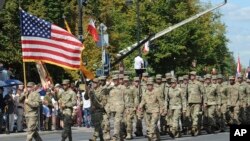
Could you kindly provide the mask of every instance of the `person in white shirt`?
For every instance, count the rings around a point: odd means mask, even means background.
[[[143,71],[144,67],[144,62],[141,56],[139,54],[136,58],[135,56],[134,63],[134,68],[137,76],[141,78],[142,76]]]
[[[85,127],[90,128],[91,126],[91,119],[90,108],[91,104],[90,99],[86,100],[84,97],[84,95],[87,93],[83,92],[82,93],[83,107],[84,117],[84,121]]]

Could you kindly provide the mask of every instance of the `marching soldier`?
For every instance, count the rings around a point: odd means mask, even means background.
[[[188,90],[188,101],[190,113],[189,117],[190,117],[192,125],[192,129],[191,132],[192,136],[196,136],[200,133],[199,120],[201,108],[202,100],[202,96],[204,92],[204,90],[201,84],[201,83],[196,80],[196,72],[192,71],[191,73],[190,71],[190,80],[187,88]]]
[[[41,104],[40,95],[36,90],[36,87],[34,82],[29,82],[27,83],[27,87],[24,91],[24,95],[21,95],[19,101],[19,102],[24,103],[25,115],[27,127],[27,140],[25,141],[32,141],[32,137],[33,138],[37,141],[42,141],[42,140],[38,132],[38,123],[39,117],[38,119],[39,113],[38,115],[40,104]]]
[[[229,113],[230,117],[229,124],[240,124],[239,118],[240,106],[240,97],[238,89],[238,87],[235,83],[235,78],[234,76],[230,76],[229,78],[230,84],[229,84],[227,89],[228,103]]]
[[[124,87],[123,85],[119,85],[119,79],[116,75],[114,76],[113,77],[114,87],[111,89],[108,100],[108,103],[110,107],[111,116],[114,116],[114,128],[113,141],[115,141],[122,140],[121,133],[121,125],[124,109],[125,104],[124,101]],[[111,106],[112,104],[112,108]]]
[[[168,107],[167,113],[168,115],[168,122],[170,129],[170,136],[173,138],[182,136],[181,135],[181,117],[182,113],[186,114],[186,99],[184,93],[183,95],[183,90],[179,87],[177,87],[177,80],[174,78],[172,78],[171,81],[171,87],[169,88],[169,92],[167,96],[166,94],[166,107]]]
[[[73,123],[72,118],[73,108],[76,104],[76,94],[70,87],[70,82],[67,78],[65,81],[64,79],[62,83],[64,91],[62,95],[63,95],[61,99],[61,107],[63,115],[64,129],[63,127],[62,137],[62,141],[65,141],[68,137],[69,141],[72,141],[72,129],[71,131],[72,121]]]
[[[128,140],[132,139],[133,121],[135,114],[136,110],[136,106],[137,108],[139,102],[138,99],[137,94],[137,90],[129,86],[129,81],[128,77],[124,77],[124,84],[125,88],[124,92],[125,106],[124,116],[124,120],[126,127],[126,134],[127,132],[126,139]]]
[[[227,87],[224,83],[223,85],[223,77],[220,73],[217,77],[218,87],[218,91],[217,91],[220,98],[221,103],[217,106],[220,106],[219,112],[220,124],[220,131],[223,132],[225,131],[226,127],[226,122],[227,106],[228,97],[227,94]]]
[[[159,119],[159,115],[162,114],[164,109],[162,109],[160,108],[164,106],[164,103],[162,99],[160,97],[159,93],[155,88],[154,90],[154,85],[153,81],[148,81],[147,84],[147,90],[142,98],[142,100],[140,104],[139,105],[138,111],[142,111],[142,109],[144,109],[147,122],[145,123],[147,123],[148,137],[150,141],[154,141],[159,140],[159,135],[157,127],[157,123]]]
[[[205,116],[207,120],[206,126],[206,130],[208,134],[213,133],[216,125],[216,111],[217,105],[220,105],[220,101],[217,102],[217,99],[220,99],[219,95],[217,93],[217,86],[214,82],[214,84],[211,84],[211,75],[208,74],[205,78],[205,84],[206,82],[205,89],[205,94],[203,95],[204,97],[204,102]]]

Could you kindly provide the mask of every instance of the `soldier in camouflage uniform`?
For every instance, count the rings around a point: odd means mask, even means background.
[[[186,98],[184,94],[183,95],[183,90],[179,87],[177,85],[177,80],[174,78],[172,78],[171,81],[171,87],[169,88],[169,92],[167,96],[166,94],[165,106],[169,108],[167,110],[168,118],[168,122],[170,129],[170,135],[172,138],[181,136],[181,116],[184,111],[185,114],[186,110]]]
[[[188,90],[188,96],[189,112],[190,115],[189,116],[192,124],[192,128],[191,132],[192,136],[196,136],[200,133],[199,129],[200,129],[199,121],[201,109],[202,100],[202,96],[204,92],[204,90],[201,84],[201,83],[196,80],[196,71],[195,73],[194,71],[190,73],[190,80],[187,88]]]
[[[141,101],[142,97],[142,89],[143,88],[139,87],[139,83],[140,83],[139,77],[134,77],[134,85],[132,89],[133,89],[134,93],[136,93],[138,102],[138,105]],[[144,116],[143,115],[142,113],[140,116],[140,113],[136,113],[136,132],[134,132],[136,136],[141,136],[143,135],[142,128],[142,121],[140,117]],[[137,104],[137,106],[136,109],[138,106]]]
[[[24,103],[24,108],[26,121],[27,127],[27,140],[25,141],[32,141],[32,137],[33,138],[37,141],[42,141],[42,140],[38,132],[38,122],[39,118],[38,117],[38,113],[41,102],[40,98],[40,94],[37,92],[35,87],[36,87],[34,82],[28,82],[27,86],[27,90],[25,89],[24,93],[25,94],[19,97],[19,101],[20,103]]]
[[[228,103],[229,113],[230,118],[229,120],[229,124],[240,124],[239,118],[240,106],[240,97],[238,89],[238,87],[235,83],[235,77],[231,76],[229,78],[230,83],[227,88]]]
[[[64,129],[63,127],[62,137],[62,141],[65,141],[68,137],[69,141],[72,141],[72,129],[71,131],[72,121],[73,123],[72,118],[73,108],[76,104],[76,94],[70,87],[70,81],[66,79],[65,81],[64,79],[62,83],[64,91],[62,95],[63,95],[61,99],[61,106],[63,115]]]
[[[113,76],[114,87],[111,90],[109,94],[108,102],[111,114],[111,116],[114,116],[114,130],[113,139],[114,141],[121,140],[122,140],[121,133],[120,128],[121,130],[121,125],[124,109],[125,104],[124,101],[124,88],[126,88],[122,85],[119,85],[119,79],[117,75]]]
[[[208,134],[213,133],[216,125],[216,113],[217,105],[220,105],[220,101],[217,100],[220,99],[220,98],[217,92],[217,84],[213,83],[212,85],[211,80],[211,75],[207,75],[205,78],[205,84],[206,82],[205,88],[205,92],[203,96],[204,96],[204,106],[205,118],[207,119],[206,130]]]
[[[240,74],[239,74],[237,79],[238,81],[237,85],[238,87],[240,99],[240,114],[239,119],[242,124],[246,124],[247,116],[246,118],[247,108],[247,102],[248,104],[247,98],[249,93],[248,92],[247,86],[243,81],[243,76]]]
[[[145,123],[147,123],[148,137],[150,141],[154,141],[159,140],[159,134],[157,128],[157,123],[159,119],[159,114],[161,114],[163,113],[163,109],[160,108],[164,106],[164,103],[162,99],[161,99],[158,91],[154,89],[154,84],[152,81],[148,81],[147,84],[147,90],[144,95],[138,109],[140,111],[142,111],[143,108],[145,110],[145,114],[147,122]]]
[[[130,86],[129,82],[129,78],[128,77],[124,77],[124,84],[125,88],[124,93],[125,104],[124,119],[125,124],[126,128],[126,134],[127,132],[126,139],[128,140],[132,139],[133,124],[133,120],[135,115],[136,107],[138,107],[139,102],[138,100],[137,93],[138,95],[137,90]]]

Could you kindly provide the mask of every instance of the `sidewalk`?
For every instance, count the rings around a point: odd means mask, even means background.
[[[93,128],[77,127],[72,127],[72,133],[77,133],[82,132],[89,133],[94,131]],[[25,132],[21,132],[23,133],[16,133],[4,134],[0,134],[0,138],[2,137],[6,137],[10,136],[12,137],[21,136],[25,136],[28,134]],[[54,130],[52,131],[39,131],[40,136],[41,135],[56,134],[62,133],[63,130]]]

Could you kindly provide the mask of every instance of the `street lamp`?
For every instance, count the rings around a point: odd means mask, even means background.
[[[87,0],[79,0],[77,1],[78,3],[78,14],[79,18],[78,27],[78,38],[82,43],[84,41],[83,36],[83,28],[82,23],[83,25],[82,21],[83,15],[83,10],[84,6],[88,5],[87,4]]]

